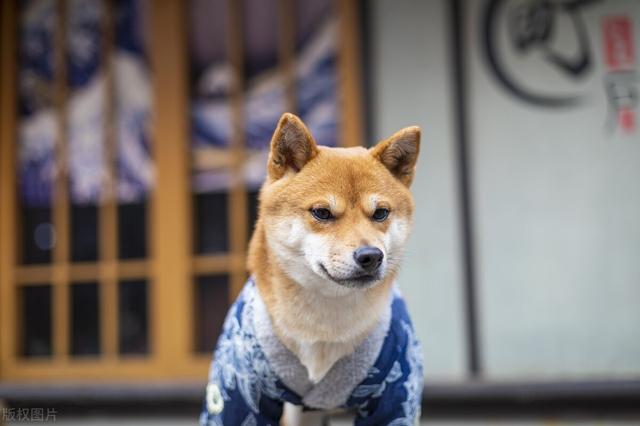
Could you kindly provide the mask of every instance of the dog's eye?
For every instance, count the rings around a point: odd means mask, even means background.
[[[320,221],[328,221],[334,218],[330,210],[325,208],[313,208],[312,210],[311,208],[311,213],[314,217],[315,218]]]
[[[372,217],[373,220],[380,222],[386,220],[389,214],[389,210],[385,208],[379,208],[377,209],[376,209]]]

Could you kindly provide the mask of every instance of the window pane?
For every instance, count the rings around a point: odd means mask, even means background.
[[[243,9],[244,15],[244,67],[243,74],[245,94],[245,106],[244,119],[246,148],[251,150],[267,148],[279,117],[285,110],[285,94],[284,77],[281,71],[279,59],[278,32],[281,27],[278,21],[278,10],[279,6],[277,0],[245,0]]]
[[[151,115],[153,95],[151,84],[151,72],[147,55],[149,35],[148,20],[144,18],[150,14],[150,2],[138,0],[115,1],[115,64],[114,71],[115,95],[116,167],[118,210],[118,258],[123,259],[137,259],[146,257],[148,253],[147,214],[149,191],[153,188],[155,176],[151,145]]]
[[[338,91],[337,42],[339,36],[337,16],[331,7],[336,3],[330,0],[296,0],[297,15],[296,20],[296,87],[297,95],[296,102],[297,113],[305,123],[319,144],[332,146],[336,146],[338,141],[337,117],[339,112]]]
[[[149,191],[154,187],[155,173],[152,155],[151,138],[151,118],[153,95],[151,73],[147,52],[150,36],[147,16],[151,13],[152,2],[144,0],[123,0],[115,2],[115,51],[114,57],[115,109],[117,196],[120,204],[134,204],[141,209],[148,198]],[[145,255],[137,254],[123,257],[140,257]]]
[[[282,70],[278,39],[283,24],[279,19],[279,2],[275,0],[245,0],[243,9],[244,17],[244,66],[242,78],[244,79],[244,128],[245,162],[243,166],[244,179],[249,190],[255,190],[263,181],[266,174],[267,157],[270,140],[280,116],[287,110],[295,110],[294,106],[288,106],[285,88],[285,76]]]
[[[146,280],[121,281],[119,288],[119,352],[122,354],[145,354],[149,352],[148,331],[148,288]]]
[[[21,319],[20,323],[23,328],[23,333],[21,337],[21,347],[20,351],[22,355],[27,357],[36,356],[51,356],[52,352],[52,347],[51,286],[44,284],[42,285],[32,285],[24,287],[20,289],[21,303]]]
[[[97,259],[97,238],[98,210],[95,205],[72,205],[71,208],[71,257],[72,261],[93,261]]]
[[[226,0],[191,0],[190,5],[189,48],[190,54],[191,139],[192,167],[194,252],[198,254],[220,253],[229,251],[227,209],[228,197],[226,193],[231,185],[231,176],[229,168],[231,161],[229,146],[231,138],[231,129],[229,96],[233,77],[229,62],[227,49],[228,13]]]
[[[50,208],[54,173],[54,146],[58,130],[56,124],[53,101],[54,86],[53,81],[53,49],[54,31],[58,22],[56,10],[56,2],[52,0],[46,0],[37,2],[16,2],[19,6],[18,77],[18,133],[17,167],[18,189],[20,206],[19,217],[21,224],[21,262],[28,264],[51,262],[50,250],[55,242]]]
[[[194,331],[195,335],[194,339],[196,352],[204,353],[208,353],[213,351],[218,336],[221,330],[229,305],[229,283],[228,276],[224,275],[206,276],[197,277],[195,281],[194,302],[194,321],[195,327]]]
[[[140,203],[134,203],[122,204],[118,206],[118,241],[119,259],[143,258],[147,256],[147,214],[146,216],[147,205],[145,201]]]
[[[68,64],[67,85],[69,93],[68,107],[64,118],[68,126],[67,151],[68,182],[70,209],[70,255],[72,261],[91,261],[97,258],[97,205],[100,199],[105,172],[104,144],[105,140],[105,94],[104,75],[100,71],[102,66],[100,48],[102,42],[101,17],[104,12],[101,0],[83,0],[81,5],[78,1],[69,2],[68,15],[66,22],[68,54],[67,58]]]
[[[248,200],[247,204],[248,208],[248,228],[247,226],[248,234],[247,232],[248,238],[251,238],[258,216],[258,197],[259,191],[248,191],[247,194]]]
[[[71,294],[71,349],[70,351],[72,355],[97,355],[100,351],[99,308],[99,299],[98,284],[94,282],[92,283],[75,283],[70,286]]]
[[[219,192],[215,193],[206,193],[196,194],[194,198],[194,203],[195,207],[194,212],[195,217],[194,220],[196,228],[194,241],[195,245],[194,249],[197,254],[204,254],[225,252],[229,250],[228,233],[228,217],[227,213],[228,197],[227,193]]]
[[[55,234],[53,226],[51,222],[51,209],[48,207],[34,207],[22,206],[20,218],[22,227],[21,231],[22,235],[21,241],[22,247],[22,263],[28,264],[47,263],[51,262],[51,250],[55,242]]]
[[[190,40],[191,120],[191,146],[194,157],[193,165],[194,181],[195,186],[205,188],[214,184],[213,179],[206,179],[204,175],[227,165],[226,150],[229,144],[231,129],[229,117],[230,113],[229,98],[230,84],[232,80],[230,65],[227,56],[227,13],[226,0],[191,0],[190,5]]]

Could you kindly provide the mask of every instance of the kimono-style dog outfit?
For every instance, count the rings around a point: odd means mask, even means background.
[[[355,426],[378,425],[413,426],[419,416],[423,381],[421,351],[404,303],[397,290],[393,291],[391,306],[372,331],[352,353],[338,360],[316,385],[309,381],[306,369],[294,354],[287,349],[274,333],[269,315],[254,282],[250,279],[227,315],[214,355],[210,371],[203,411],[200,418],[200,425],[278,426],[285,401],[311,409],[347,408],[356,411]]]

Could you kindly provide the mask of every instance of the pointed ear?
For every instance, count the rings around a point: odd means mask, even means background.
[[[399,180],[407,186],[410,186],[414,176],[415,168],[419,152],[421,133],[420,127],[412,126],[403,129],[397,132],[387,139],[378,143],[378,144],[370,149],[371,155],[378,160]]]
[[[271,140],[270,151],[268,162],[268,172],[270,177],[275,180],[281,178],[289,169],[297,172],[301,170],[304,166],[309,161],[317,155],[318,149],[314,140],[310,133],[302,121],[296,115],[289,113],[284,113],[280,119]]]

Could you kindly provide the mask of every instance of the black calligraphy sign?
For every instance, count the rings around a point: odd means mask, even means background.
[[[587,75],[593,67],[593,60],[586,25],[580,12],[588,5],[602,0],[568,0],[564,1],[534,0],[510,4],[511,8],[505,9],[509,0],[490,0],[485,11],[482,28],[485,55],[489,68],[500,84],[516,97],[530,104],[548,107],[565,107],[575,105],[581,101],[581,95],[553,96],[539,93],[527,88],[518,80],[518,76],[511,74],[503,64],[498,47],[498,38],[499,18],[506,11],[508,33],[513,49],[520,54],[524,55],[539,51],[546,62],[557,69],[561,74],[573,79],[578,79]],[[558,30],[558,15],[562,11],[569,16],[578,46],[578,55],[569,55],[553,47],[551,42]]]

